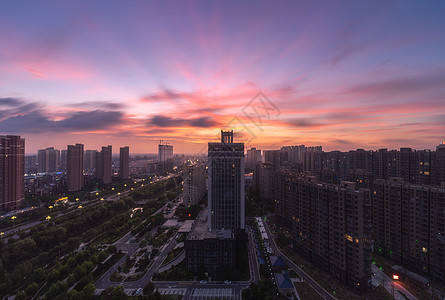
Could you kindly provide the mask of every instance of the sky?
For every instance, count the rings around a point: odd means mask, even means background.
[[[160,140],[173,145],[175,153],[206,153],[206,142],[217,142],[220,129],[235,129],[235,140],[260,149],[277,149],[285,145],[322,145],[325,151],[338,150],[412,147],[416,149],[434,149],[445,137],[445,1],[121,1],[97,1],[0,1],[0,135],[11,134],[24,136],[26,140],[26,153],[34,153],[39,149],[52,146],[65,150],[67,144],[84,143],[86,149],[98,149],[104,145],[112,145],[114,154],[123,146],[129,145],[131,153],[155,153]]]

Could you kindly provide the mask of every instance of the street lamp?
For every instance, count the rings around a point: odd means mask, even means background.
[[[48,222],[49,224],[49,220],[51,219],[51,216],[47,216],[46,219]]]
[[[77,207],[80,209],[83,207],[80,205]]]

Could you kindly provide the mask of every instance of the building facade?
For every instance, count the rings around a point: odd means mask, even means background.
[[[159,173],[162,173],[171,172],[173,168],[173,146],[171,145],[165,145],[159,144],[158,147],[158,157],[159,161],[158,168]]]
[[[6,135],[8,136],[0,136],[0,211],[4,212],[19,209],[24,198],[24,183],[25,161],[25,139],[18,136]]]
[[[445,188],[421,185],[415,185],[405,182],[403,178],[391,178],[387,180],[376,180],[374,184],[373,199],[374,246],[376,252],[389,258],[395,262],[423,275],[430,276],[441,280],[445,280]]]
[[[369,289],[371,285],[371,259],[372,227],[371,193],[369,189],[357,188],[354,183],[346,182],[339,184],[330,184],[320,183],[315,176],[306,176],[282,170],[276,173],[275,180],[274,198],[276,205],[275,214],[278,222],[292,230],[293,236],[293,248],[308,260],[338,279],[360,292]]]
[[[194,205],[198,203],[202,198],[205,194],[206,190],[206,182],[207,176],[206,172],[205,165],[201,163],[195,163],[184,166],[183,177],[183,204],[186,206]]]
[[[101,179],[104,184],[106,184],[111,183],[112,179],[112,146],[110,145],[108,146],[103,146],[101,152],[97,152],[96,157],[96,178]]]
[[[233,143],[233,131],[227,132],[221,131],[221,143],[208,143],[208,191],[209,225],[210,230],[223,229],[230,229],[234,231],[245,228],[245,208],[244,189],[245,185],[244,174],[244,143]]]
[[[60,151],[56,149],[54,149],[54,147],[38,150],[38,172],[41,173],[51,173],[58,172],[60,169]]]
[[[67,154],[67,178],[68,188],[70,192],[78,191],[82,189],[84,185],[83,165],[84,151],[84,144],[77,144],[75,145],[68,145]]]
[[[129,147],[127,146],[120,148],[119,170],[119,178],[124,179],[128,179],[129,177]]]

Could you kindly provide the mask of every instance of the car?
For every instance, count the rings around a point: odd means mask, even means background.
[[[203,280],[202,280],[198,283],[203,284],[207,284],[207,281]]]
[[[225,279],[224,284],[232,284],[232,282],[228,280],[226,280]]]
[[[142,288],[138,288],[136,291],[135,295],[137,296],[141,294],[142,290]]]

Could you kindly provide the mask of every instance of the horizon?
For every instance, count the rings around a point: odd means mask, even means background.
[[[214,141],[220,128],[235,128],[240,132],[239,141],[263,150],[276,149],[284,145],[322,145],[325,151],[348,151],[352,149],[396,149],[407,147],[432,150],[445,139],[445,85],[445,41],[443,37],[445,2],[433,1],[426,5],[416,2],[328,3],[321,6],[316,3],[294,2],[167,2],[153,3],[136,1],[128,3],[98,1],[55,2],[27,3],[10,2],[0,4],[0,37],[9,46],[0,48],[0,134],[20,135],[26,139],[26,152],[31,153],[47,147],[64,148],[69,144],[82,143],[86,149],[98,149],[103,145],[128,145],[138,153],[152,152],[160,138],[173,145],[178,153],[200,153],[207,142]]]

